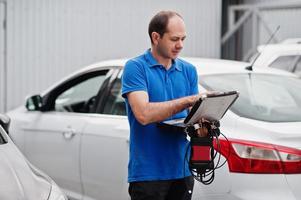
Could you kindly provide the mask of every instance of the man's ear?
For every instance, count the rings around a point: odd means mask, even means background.
[[[160,34],[156,32],[152,32],[151,36],[152,38],[153,43],[156,45],[158,44],[158,40],[160,39]]]

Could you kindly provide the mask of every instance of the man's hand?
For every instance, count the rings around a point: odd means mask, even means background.
[[[203,118],[199,121],[199,124],[202,124],[202,127],[197,130],[197,136],[200,137],[205,137],[207,136],[209,131],[208,130],[206,126],[204,126],[205,121],[206,122],[209,123],[209,121]]]
[[[197,132],[197,136],[200,137],[206,137],[208,134],[208,130],[204,125],[203,127],[198,129]]]

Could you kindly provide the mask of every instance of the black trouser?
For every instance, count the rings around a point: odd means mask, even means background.
[[[131,199],[132,200],[191,200],[194,182],[194,180],[192,176],[188,177],[186,177],[182,179],[168,180],[160,181],[151,181],[133,182],[129,184],[129,192]]]

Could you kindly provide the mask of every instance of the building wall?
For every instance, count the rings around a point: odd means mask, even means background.
[[[245,2],[249,5],[268,5],[266,6],[280,5],[280,7],[276,9],[264,9],[259,11],[260,14],[263,20],[258,19],[258,32],[256,44],[259,45],[266,44],[271,37],[271,33],[275,31],[279,25],[280,29],[276,33],[274,39],[269,43],[271,44],[276,43],[288,38],[292,38],[301,37],[301,28],[299,20],[297,20],[301,18],[301,0],[295,1],[279,0],[275,1],[267,0],[259,0],[253,1],[249,0]],[[243,40],[243,45],[242,54],[246,54],[250,49],[252,45],[252,31],[253,27],[252,25],[253,19],[249,19],[244,25]],[[266,28],[267,25],[270,29],[270,33]]]
[[[7,0],[7,28],[8,33],[7,44],[7,61],[8,77],[6,98],[8,103],[5,109],[6,111],[24,103],[25,95],[39,93],[56,81],[71,72],[81,67],[101,60],[125,57],[132,57],[145,51],[150,45],[147,30],[149,20],[157,11],[166,9],[178,11],[185,19],[188,37],[182,56],[220,57],[221,0],[192,0],[188,1],[178,0],[101,0]]]
[[[301,18],[301,1],[299,1],[300,8],[287,8],[276,10],[270,10],[264,11],[263,10],[262,15],[265,20],[271,28],[273,30],[274,30],[279,26],[281,27],[276,35],[276,36],[279,41],[281,41],[288,38],[301,37],[301,28],[299,19]],[[268,39],[270,35],[268,33],[261,23],[260,25],[260,33],[259,44],[264,44]]]
[[[0,112],[5,110],[4,109],[6,104],[5,91],[5,74],[5,34],[4,24],[5,16],[5,5],[4,3],[0,1]]]
[[[233,33],[234,27],[230,28],[230,19],[233,19],[237,23],[243,19],[246,19],[230,37],[222,46],[222,57],[227,59],[244,60],[248,60],[256,51],[258,45],[265,44],[270,38],[273,32],[280,26],[280,28],[275,35],[274,39],[270,43],[276,43],[288,38],[301,38],[301,27],[298,19],[301,19],[301,0],[233,0],[225,0],[223,3],[224,18],[227,18],[228,17],[226,24],[224,19],[223,21],[223,31],[227,30],[229,32],[223,33],[223,37],[229,33]],[[244,17],[250,12],[252,13],[246,18]],[[234,12],[236,15],[231,16]],[[235,10],[235,12],[231,11]]]

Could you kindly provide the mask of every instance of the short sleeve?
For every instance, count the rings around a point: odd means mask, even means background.
[[[143,67],[144,66],[134,60],[130,60],[125,64],[124,71],[122,77],[122,96],[123,98],[127,98],[126,94],[130,92],[137,91],[147,91],[147,87],[145,75]]]

